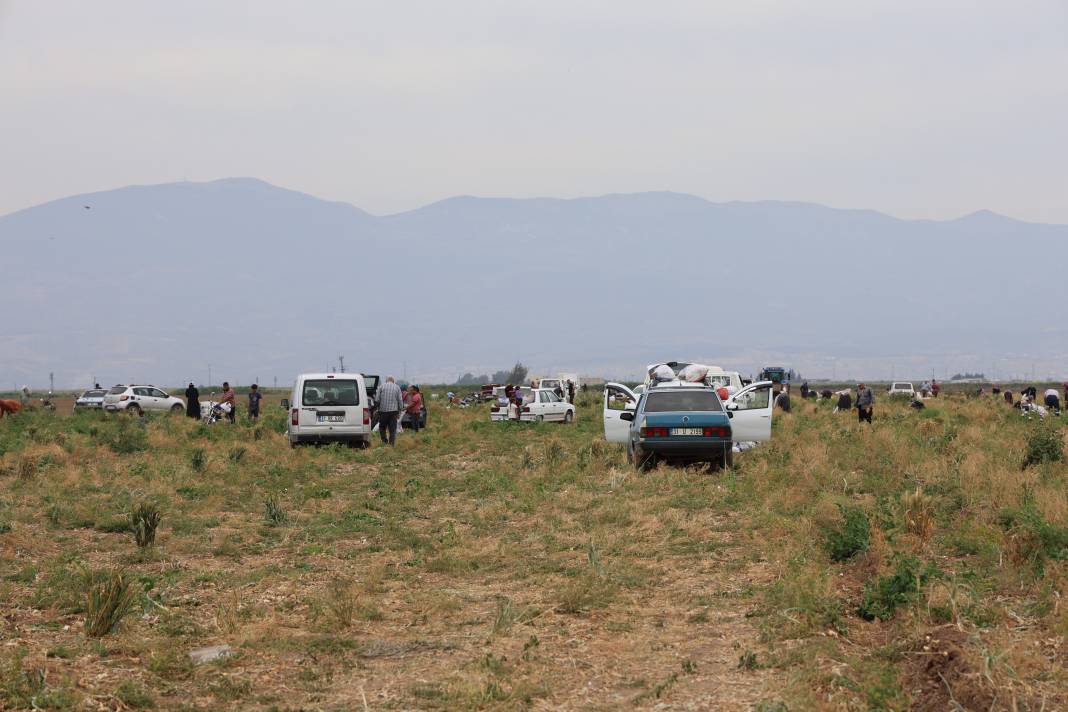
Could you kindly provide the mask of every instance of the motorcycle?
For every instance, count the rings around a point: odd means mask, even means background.
[[[232,408],[231,404],[209,400],[201,404],[201,420],[206,424],[212,424],[228,418]],[[211,396],[216,395],[212,392]]]

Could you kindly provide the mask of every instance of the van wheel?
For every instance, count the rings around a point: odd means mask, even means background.
[[[569,424],[573,422],[574,418],[574,413],[572,410],[568,410],[565,414],[564,419],[564,424]]]

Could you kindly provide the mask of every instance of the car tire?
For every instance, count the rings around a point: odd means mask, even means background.
[[[633,448],[633,465],[641,472],[646,472],[654,468],[656,464],[656,456],[650,453],[648,454],[635,448]]]
[[[571,424],[574,420],[574,411],[569,409],[565,414],[563,422],[566,424]]]
[[[538,423],[542,423],[544,420],[544,416],[540,414],[539,414],[535,416],[535,422]]]
[[[130,404],[132,405],[127,406],[126,411],[135,415],[139,417],[143,414],[142,410],[139,405],[135,404]]]
[[[179,415],[183,413],[185,409],[182,405],[178,404],[174,404],[170,410],[171,414],[175,414]]]

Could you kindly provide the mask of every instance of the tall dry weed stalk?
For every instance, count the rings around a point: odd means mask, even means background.
[[[902,498],[903,514],[906,531],[918,537],[926,544],[931,538],[934,528],[934,503],[932,498],[922,492],[921,488],[917,488],[913,491],[903,493]]]

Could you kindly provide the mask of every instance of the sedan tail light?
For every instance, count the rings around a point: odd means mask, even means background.
[[[704,427],[704,437],[729,437],[730,433],[729,428],[723,427]]]
[[[668,437],[669,429],[665,427],[643,427],[640,431],[641,437]]]
[[[299,425],[298,418],[298,412],[299,412],[297,408],[293,408],[291,411],[291,424],[295,426]]]
[[[527,413],[531,412],[531,410],[529,406],[525,406],[522,408],[522,412]]]
[[[491,412],[495,413],[498,412],[499,412],[499,407],[497,406],[491,406]]]

